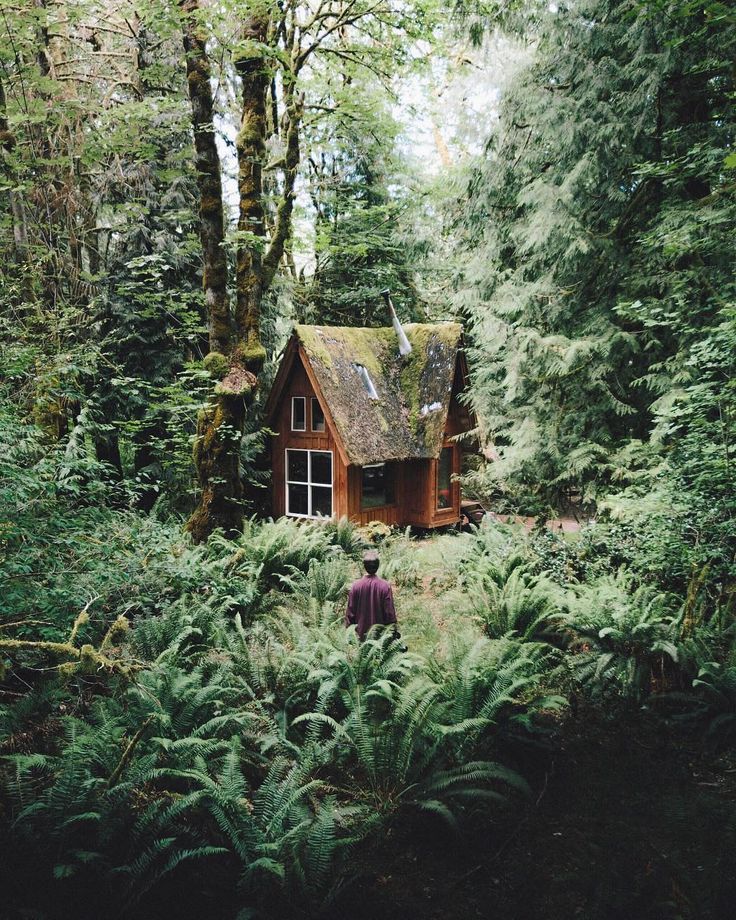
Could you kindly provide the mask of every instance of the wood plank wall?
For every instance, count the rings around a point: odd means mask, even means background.
[[[340,457],[333,431],[327,422],[325,432],[312,432],[311,399],[315,394],[301,362],[298,358],[294,363],[289,379],[283,391],[279,408],[275,416],[273,425],[277,434],[272,440],[273,515],[278,518],[286,513],[285,488],[285,450],[289,448],[298,449],[331,451],[333,455],[333,512],[338,518],[348,514],[347,493],[347,470]],[[306,398],[306,432],[291,431],[291,396],[302,396]]]

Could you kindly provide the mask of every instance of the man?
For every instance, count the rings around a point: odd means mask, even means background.
[[[374,549],[364,553],[363,562],[367,574],[355,582],[349,592],[346,616],[346,626],[355,625],[358,636],[362,640],[373,625],[379,624],[383,625],[396,624],[396,616],[391,586],[376,574],[379,566],[379,557]]]

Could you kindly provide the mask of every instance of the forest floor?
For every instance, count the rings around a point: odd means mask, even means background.
[[[736,762],[707,753],[701,744],[647,710],[624,711],[615,718],[603,718],[598,710],[579,709],[564,716],[552,740],[538,747],[507,751],[504,759],[530,781],[534,792],[525,809],[477,816],[458,838],[437,825],[421,824],[395,827],[369,854],[362,853],[354,884],[340,901],[339,916],[360,920],[462,920],[475,917],[519,920],[731,920],[736,891]],[[447,618],[461,615],[459,588],[446,579],[462,546],[462,538],[441,536],[416,543],[416,588],[395,590],[399,624],[409,648],[425,654],[442,639]]]
[[[476,819],[471,829],[454,838],[437,826],[398,827],[370,853],[351,894],[341,904],[341,915],[363,920],[379,916],[387,920],[453,920],[500,917],[506,920],[676,920],[731,919],[736,891],[736,771],[732,762],[710,760],[664,731],[660,723],[636,715],[624,721],[604,722],[587,712],[569,718],[553,751],[527,752],[518,766],[533,782],[534,794],[525,812]]]

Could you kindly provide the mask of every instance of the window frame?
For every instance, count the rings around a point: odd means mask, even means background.
[[[314,433],[326,433],[326,418],[320,402],[316,396],[312,396],[310,400],[310,413],[311,431]],[[316,403],[322,415],[322,428],[315,428],[314,415],[314,409]]]
[[[366,464],[360,467],[361,473],[360,511],[371,511],[396,506],[395,465],[385,461],[380,463]],[[363,471],[367,468],[375,468],[377,467],[384,467],[384,496],[387,492],[386,485],[386,477],[391,476],[390,486],[390,490],[393,494],[393,499],[380,505],[364,506],[363,499],[364,492],[363,491],[364,486]]]
[[[285,515],[294,518],[311,519],[318,520],[335,518],[334,487],[335,482],[334,469],[334,452],[330,450],[314,450],[298,447],[284,448],[284,483]],[[312,454],[330,455],[331,480],[329,484],[312,481]],[[307,453],[307,481],[289,479],[289,459],[287,454],[291,451]],[[308,514],[303,514],[289,511],[289,485],[304,485],[307,489],[307,504]],[[330,490],[331,504],[331,514],[327,516],[312,513],[312,491],[314,487]]]
[[[456,485],[452,478],[455,473],[455,445],[451,444],[443,444],[438,458],[436,464],[435,489],[435,513],[441,513],[454,510],[455,498],[454,489]],[[447,506],[442,507],[440,504],[440,479],[441,461],[442,455],[445,450],[450,451],[450,465],[447,490],[449,502]]]
[[[296,432],[305,433],[307,430],[307,413],[306,396],[291,396],[291,431]],[[295,405],[297,400],[301,400],[303,404],[303,412],[304,426],[300,428],[295,427],[295,420],[294,415]]]

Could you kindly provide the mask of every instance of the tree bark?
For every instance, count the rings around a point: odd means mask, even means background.
[[[204,262],[204,285],[208,322],[210,352],[205,359],[205,366],[216,383],[208,405],[201,411],[198,420],[193,457],[201,490],[198,506],[185,526],[196,543],[203,542],[216,529],[220,528],[229,536],[236,536],[242,530],[243,510],[243,487],[240,469],[240,446],[243,433],[247,401],[255,384],[255,376],[245,368],[242,354],[233,347],[241,339],[233,334],[227,292],[228,271],[224,244],[224,213],[220,164],[213,125],[214,107],[211,85],[211,70],[206,48],[206,35],[198,20],[200,13],[199,0],[181,0],[180,5],[184,15],[183,36],[189,93],[192,110],[198,187],[200,195],[200,233]]]
[[[9,189],[9,198],[15,258],[21,277],[21,288],[24,298],[29,302],[32,298],[32,288],[30,268],[30,256],[27,221],[23,199],[15,189]],[[9,160],[16,143],[16,138],[10,129],[7,117],[7,111],[5,89],[2,80],[0,80],[0,160],[3,172],[11,179],[14,172]]]
[[[270,82],[263,50],[267,42],[269,21],[267,17],[254,17],[245,22],[243,49],[236,61],[236,70],[242,82],[242,107],[241,124],[236,140],[239,170],[238,175],[239,199],[239,235],[236,258],[236,275],[237,297],[235,316],[235,329],[239,350],[247,367],[256,374],[260,371],[266,355],[260,340],[260,309],[262,297],[265,291],[263,266],[266,238],[265,214],[263,204],[263,171],[268,112],[267,103]]]
[[[224,247],[224,216],[220,161],[217,149],[213,119],[214,109],[211,85],[211,70],[206,48],[206,36],[198,20],[200,12],[198,0],[180,0],[183,14],[183,41],[185,53],[188,89],[192,109],[197,179],[200,196],[200,237],[203,251],[204,267],[203,285],[207,310],[210,351],[227,355],[231,346],[231,327],[227,287],[227,261]]]
[[[295,91],[296,69],[285,78],[283,128],[286,149],[281,194],[269,242],[267,238],[263,175],[268,125],[275,111],[271,94],[273,37],[269,15],[259,14],[247,19],[243,27],[243,40],[235,65],[242,84],[242,118],[236,141],[238,160],[239,218],[236,254],[236,301],[233,324],[225,347],[212,348],[205,365],[218,382],[210,403],[200,414],[193,456],[201,489],[199,504],[186,526],[196,543],[206,539],[216,527],[232,536],[241,532],[243,515],[243,485],[240,472],[240,451],[247,405],[266,357],[260,334],[260,319],[263,299],[270,287],[284,253],[291,227],[295,183],[299,160],[299,131],[303,106]],[[209,82],[209,66],[202,32],[193,35],[191,14],[198,13],[198,0],[182,0],[182,9],[190,14],[185,29],[187,53],[187,64],[196,140],[199,135],[198,168],[201,195],[217,213],[222,228],[222,195],[217,154],[212,131],[212,97]],[[209,215],[202,209],[202,242],[211,248],[205,252],[205,262],[213,257],[211,228],[203,227]],[[199,156],[206,134],[208,140],[207,161]],[[208,311],[220,303],[217,299],[208,299]],[[222,267],[223,288],[228,274],[223,260]]]

